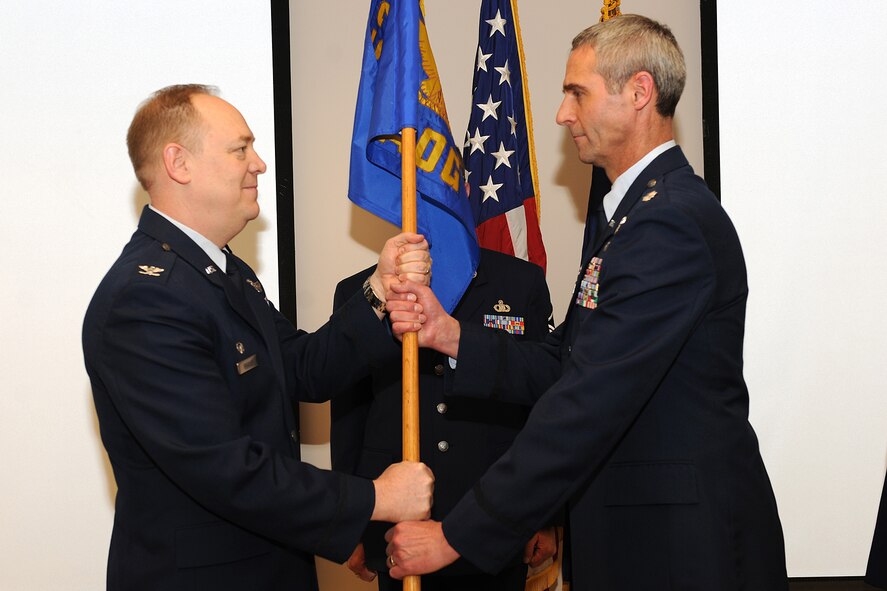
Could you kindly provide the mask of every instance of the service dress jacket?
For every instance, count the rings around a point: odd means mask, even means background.
[[[783,535],[772,490],[748,416],[748,395],[741,368],[747,287],[745,263],[735,229],[714,195],[692,170],[678,146],[659,155],[631,185],[608,228],[589,240],[565,322],[542,344],[519,342],[462,323],[458,365],[449,377],[454,393],[536,403],[526,424],[510,448],[442,522],[446,538],[462,556],[488,572],[495,572],[532,532],[549,519],[554,508],[566,504],[573,591],[660,591],[673,590],[766,591],[787,588]]]
[[[420,457],[436,474],[432,518],[441,520],[485,471],[508,448],[525,421],[529,411],[528,405],[454,396],[445,389],[444,374],[449,365],[448,356],[423,348],[419,353],[420,431]],[[388,465],[400,461],[402,456],[402,366],[399,354],[387,364],[374,370],[370,377],[345,393],[337,394],[331,402],[331,455],[333,468],[367,478],[376,478]],[[549,332],[552,307],[543,271],[539,266],[499,252],[482,249],[477,272],[453,313],[462,322],[489,332],[511,333],[516,340],[541,341]],[[363,537],[369,567],[387,573],[384,534],[391,524],[371,523]],[[334,307],[342,306],[359,288],[372,271],[372,267],[340,282],[336,290]],[[432,576],[479,574],[479,570],[468,562],[460,560]],[[522,566],[518,551],[508,561],[510,566]],[[526,574],[524,568],[517,578],[520,589]]]
[[[366,375],[374,359],[396,344],[363,297],[354,297],[313,335],[297,330],[270,303],[252,269],[237,259],[243,290],[239,292],[197,244],[162,216],[145,207],[138,228],[97,289],[86,314],[83,330],[83,348],[101,433],[117,482],[116,511],[108,561],[108,590],[171,590],[317,589],[313,554],[343,562],[355,548],[374,508],[374,490],[371,481],[321,470],[300,462],[298,400],[320,401]]]

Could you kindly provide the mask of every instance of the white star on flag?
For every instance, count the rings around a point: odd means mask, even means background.
[[[485,21],[491,26],[491,30],[489,36],[492,37],[498,30],[504,37],[505,35],[504,27],[507,21],[501,17],[501,11],[497,9],[496,18]]]
[[[492,95],[490,95],[486,104],[482,103],[475,105],[484,111],[482,122],[486,120],[490,116],[491,116],[498,121],[498,116],[496,112],[497,109],[501,103],[501,101],[492,101]]]
[[[488,71],[486,64],[487,60],[492,56],[492,53],[488,54],[483,53],[480,47],[478,47],[477,66],[477,70]]]
[[[473,172],[467,182],[470,187],[469,198],[481,247],[505,253],[537,264],[544,269],[546,265],[546,256],[539,226],[539,191],[536,174],[529,99],[523,64],[516,0],[479,0],[480,8],[471,95],[467,141],[462,151],[464,170]]]
[[[478,127],[476,129],[474,137],[469,137],[468,142],[471,146],[470,154],[472,154],[479,149],[481,153],[485,153],[483,146],[484,142],[490,137],[481,135]]]
[[[478,187],[485,193],[482,200],[484,203],[487,199],[491,198],[498,202],[499,201],[497,193],[497,190],[503,186],[503,184],[493,183],[491,174],[490,174],[487,184]]]
[[[510,87],[511,85],[510,75],[511,73],[508,67],[508,63],[507,59],[503,67],[495,67],[495,70],[500,73],[501,77],[499,83],[500,85],[507,82]]]
[[[499,151],[490,153],[497,159],[494,170],[499,168],[500,165],[504,164],[511,169],[511,165],[509,159],[512,154],[514,154],[514,150],[505,150],[504,143],[500,141]]]

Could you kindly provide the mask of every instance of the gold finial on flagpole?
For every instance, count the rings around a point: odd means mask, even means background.
[[[621,0],[604,0],[601,12],[600,23],[622,14],[620,8]]]

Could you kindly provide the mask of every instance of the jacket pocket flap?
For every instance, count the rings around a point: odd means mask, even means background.
[[[214,522],[177,529],[175,535],[176,564],[180,568],[199,567],[232,562],[268,553],[273,549],[273,544],[249,532],[230,524],[222,522]]]

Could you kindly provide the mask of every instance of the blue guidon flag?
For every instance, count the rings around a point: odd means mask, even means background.
[[[396,225],[401,226],[401,130],[406,127],[416,128],[416,151],[417,221],[418,231],[429,240],[433,262],[432,289],[448,312],[453,310],[473,277],[479,257],[474,221],[464,185],[464,169],[460,151],[452,138],[440,81],[425,27],[423,6],[419,0],[373,0],[370,7],[352,140],[348,196],[355,204]]]
[[[472,209],[476,224],[479,242],[482,247],[512,255],[546,268],[546,255],[539,224],[539,195],[533,138],[531,113],[516,4],[517,0],[483,0],[481,4],[478,43],[474,70],[472,108],[463,153]]]

